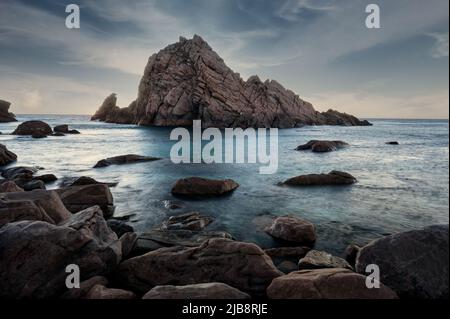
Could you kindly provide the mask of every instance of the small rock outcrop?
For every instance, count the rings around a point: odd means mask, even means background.
[[[8,150],[6,146],[2,144],[0,144],[0,166],[4,166],[16,161],[17,159],[17,155],[9,150]]]
[[[138,163],[154,161],[160,160],[160,158],[152,157],[148,156],[144,156],[132,154],[117,156],[98,161],[94,168],[98,168],[105,167],[112,165],[122,165],[127,164]]]
[[[9,111],[9,110],[11,103],[3,100],[0,100],[0,123],[12,122],[16,122],[17,121],[14,114],[10,112]]]
[[[37,138],[41,137],[45,137],[52,134],[53,132],[52,128],[46,123],[42,121],[38,121],[36,120],[34,121],[27,121],[20,124],[15,130],[12,134],[15,135],[25,135],[32,136]]]
[[[366,283],[366,277],[360,274],[355,273],[347,269],[334,268],[332,269],[327,269],[305,270],[294,272],[288,274],[274,279],[267,290],[267,294],[270,299],[397,299],[398,297],[395,292],[380,283],[380,288],[374,289],[367,288]]]
[[[52,135],[58,134],[60,134],[56,136],[63,136],[65,134],[79,134],[81,133],[77,130],[72,129],[72,131],[67,124],[61,124],[63,125],[58,125],[54,127],[53,131],[56,133]],[[62,133],[63,135],[61,135]]]
[[[185,300],[198,299],[250,299],[249,295],[240,291],[237,289],[223,283],[203,283],[201,284],[196,284],[181,286],[173,286],[169,285],[165,286],[157,286],[144,295],[142,299],[181,299]]]
[[[298,176],[287,180],[282,183],[282,184],[290,186],[315,186],[338,185],[350,185],[356,183],[357,179],[350,174],[345,172],[336,171],[332,171],[327,174],[311,174]]]
[[[315,110],[313,106],[274,80],[261,81],[257,76],[252,76],[246,81],[228,67],[220,56],[200,36],[196,35],[191,40],[180,38],[179,42],[168,46],[156,54],[152,55],[149,59],[139,86],[137,99],[127,108],[117,108],[115,94],[110,95],[91,119],[115,123],[161,126],[190,126],[195,119],[201,119],[203,127],[267,127],[290,128],[305,125],[371,125],[366,121],[362,121],[353,116],[332,110],[321,113]]]
[[[298,269],[302,270],[309,269],[335,268],[344,268],[348,269],[353,270],[353,267],[345,260],[341,258],[332,255],[323,251],[311,250],[306,255],[306,256],[300,259],[298,265]]]
[[[213,221],[213,218],[206,216],[204,216],[197,212],[191,212],[180,215],[170,216],[168,220],[164,222],[161,228],[163,230],[180,230],[201,231]]]
[[[222,180],[215,180],[203,178],[195,177],[191,177],[189,178],[181,179],[176,182],[172,189],[172,194],[176,195],[197,197],[200,196],[220,196],[234,191],[234,190],[240,186],[234,181],[230,179]]]
[[[301,151],[306,150],[310,150],[313,152],[321,153],[334,151],[341,148],[348,146],[349,144],[345,142],[341,141],[334,141],[316,140],[312,140],[307,143],[299,146],[295,150]]]
[[[313,243],[316,239],[316,232],[315,225],[308,221],[296,217],[290,216],[277,217],[270,226],[266,228],[266,232],[270,235],[275,238],[286,242],[302,244],[307,243]]]
[[[361,248],[356,260],[356,271],[364,274],[368,264],[376,264],[380,269],[380,281],[392,288],[402,298],[437,299],[447,299],[449,295],[449,225],[435,225],[419,230],[414,230],[383,237]]]

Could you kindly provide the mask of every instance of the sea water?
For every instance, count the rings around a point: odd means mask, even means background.
[[[312,221],[317,227],[316,248],[341,256],[347,244],[363,244],[384,235],[449,221],[449,124],[447,120],[370,120],[375,125],[367,127],[318,126],[279,130],[279,161],[277,174],[259,175],[259,164],[173,164],[168,156],[175,141],[169,139],[171,128],[144,127],[90,122],[88,116],[46,115],[21,115],[18,122],[34,119],[42,120],[52,125],[69,124],[70,128],[79,130],[82,134],[37,139],[9,135],[19,123],[0,123],[0,142],[18,155],[18,161],[9,166],[38,166],[46,168],[39,173],[52,173],[59,177],[89,176],[101,181],[119,183],[112,190],[116,207],[115,216],[133,215],[129,222],[140,233],[156,227],[169,216],[194,210],[216,218],[208,229],[229,231],[237,240],[257,243],[263,247],[272,247],[280,245],[262,230],[271,217],[291,214]],[[195,200],[175,198],[170,191],[177,179],[192,176],[233,179],[241,185],[233,194],[224,197]],[[310,187],[299,188],[277,186],[279,182],[301,174],[326,173],[332,170],[346,171],[358,178],[358,183],[352,186]],[[160,161],[92,169],[99,159],[130,153],[162,157]],[[298,152],[294,148],[312,139],[342,140],[352,145],[336,152],[319,154],[308,151]],[[185,208],[174,210],[166,207],[169,202],[178,202]],[[386,145],[387,141],[399,141],[399,146]],[[58,188],[58,181],[47,187]]]

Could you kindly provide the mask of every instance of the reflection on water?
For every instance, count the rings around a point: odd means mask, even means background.
[[[112,189],[116,206],[116,215],[136,214],[132,219],[134,227],[141,232],[159,224],[168,215],[194,209],[217,218],[210,228],[229,231],[239,240],[256,242],[265,247],[276,245],[262,230],[268,216],[294,214],[316,223],[318,230],[317,248],[341,255],[345,246],[350,243],[363,244],[382,235],[436,223],[448,223],[449,189],[449,174],[448,121],[418,121],[376,120],[373,127],[307,127],[279,131],[279,168],[276,175],[262,175],[258,173],[260,164],[187,164],[175,165],[168,159],[171,146],[175,143],[169,140],[170,128],[150,128],[89,122],[87,116],[46,116],[21,116],[18,120],[43,119],[52,125],[67,124],[80,131],[81,135],[48,138],[39,140],[8,135],[16,127],[17,123],[0,124],[0,141],[17,154],[20,160],[14,165],[35,165],[44,167],[46,172],[62,177],[87,175],[101,181],[118,182],[118,186]],[[191,201],[183,200],[185,208],[177,210],[167,210],[165,201],[180,201],[171,195],[170,190],[176,179],[190,176],[198,176],[214,178],[232,178],[242,185],[232,195],[221,198]],[[276,186],[278,182],[300,174],[328,172],[335,169],[346,171],[358,178],[359,183],[349,187],[329,187],[293,188]],[[321,154],[294,151],[295,147],[311,139],[340,139],[350,143],[351,147],[333,153]],[[102,158],[128,153],[164,157],[162,161],[95,169],[91,167]],[[400,146],[385,145],[390,140],[399,140]],[[58,187],[56,183],[49,187]]]

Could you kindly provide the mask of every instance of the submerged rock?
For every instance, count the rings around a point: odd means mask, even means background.
[[[136,163],[155,161],[160,160],[160,158],[152,157],[148,156],[144,156],[132,154],[128,154],[130,155],[125,155],[113,157],[101,160],[94,166],[94,168],[98,168],[105,167],[112,165],[120,165]]]
[[[266,232],[273,237],[281,240],[286,242],[303,244],[301,243],[313,243],[316,239],[316,232],[315,225],[308,221],[295,217],[291,216],[277,217],[272,223],[272,225],[266,228]]]
[[[6,224],[0,230],[0,287],[0,297],[5,298],[50,298],[58,296],[66,291],[66,265],[75,264],[79,266],[82,279],[110,273],[116,266],[121,258],[121,247],[116,235],[107,226],[99,207],[93,207],[72,216],[70,219],[59,225],[55,225],[40,221],[23,221]]]
[[[287,180],[282,184],[290,186],[313,186],[336,185],[349,185],[353,184],[357,182],[356,178],[350,174],[345,172],[336,171],[332,171],[327,174],[314,174],[304,175],[298,176]]]
[[[345,260],[341,258],[332,255],[322,251],[312,250],[307,253],[305,257],[301,258],[298,265],[298,269],[302,270],[305,269],[312,269],[333,268],[344,268],[348,269],[353,270],[353,267]]]
[[[395,290],[401,298],[440,299],[447,299],[449,295],[449,225],[436,225],[417,230],[404,232],[384,237],[374,241],[361,249],[356,259],[356,272],[364,274],[368,264],[377,264],[380,270],[380,281]]]
[[[222,282],[252,295],[264,295],[265,290],[272,280],[282,274],[273,264],[270,258],[257,245],[241,242],[237,242],[227,239],[210,239],[199,247],[189,248],[178,246],[170,248],[162,248],[137,257],[129,259],[121,263],[117,272],[118,278],[122,284],[141,292],[148,292],[153,286],[168,285],[186,285],[209,282]]]
[[[226,284],[216,282],[218,283],[205,283],[180,286],[174,286],[170,285],[164,286],[157,286],[152,289],[143,296],[143,299],[181,299],[185,300],[198,299],[250,299],[249,295],[238,290]]]
[[[305,270],[294,272],[288,274],[274,279],[267,290],[267,294],[270,299],[398,299],[396,293],[389,288],[381,284],[379,289],[369,289],[366,285],[366,277],[362,275],[355,273],[347,269],[334,268],[332,269],[327,269]]]
[[[33,121],[27,121],[20,124],[12,134],[15,135],[29,135],[35,137],[42,137],[47,136],[52,134],[53,132],[50,126],[46,123],[42,121],[39,121],[35,120]]]
[[[9,110],[11,103],[3,100],[0,100],[0,123],[12,122],[16,122],[17,121],[14,114],[10,112],[9,111]]]
[[[300,151],[303,150],[311,150],[314,152],[329,152],[334,151],[340,148],[342,148],[349,145],[345,142],[341,141],[336,141],[316,140],[312,140],[307,143],[299,146],[295,149]]]
[[[189,196],[220,196],[231,192],[240,186],[236,182],[230,179],[222,180],[215,180],[196,177],[191,177],[189,178],[181,179],[176,182],[172,189],[172,194],[176,195]]]
[[[6,145],[0,144],[0,166],[4,166],[16,161],[17,159],[17,155],[11,151],[7,149]]]

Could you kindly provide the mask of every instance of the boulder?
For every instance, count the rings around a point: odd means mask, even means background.
[[[386,142],[387,145],[399,145],[399,142],[395,141],[389,141],[391,142]]]
[[[276,265],[279,270],[286,274],[298,270],[298,268],[297,264],[291,261],[287,260],[285,260]]]
[[[87,295],[92,288],[97,285],[104,285],[104,286],[108,285],[108,279],[102,276],[95,276],[81,282],[80,283],[80,287],[78,288],[73,288],[66,291],[61,297],[61,299],[85,299]]]
[[[275,238],[286,242],[302,244],[303,243],[313,243],[316,239],[316,230],[315,225],[308,221],[296,217],[290,216],[284,216],[275,218],[272,223],[265,231],[270,235]]]
[[[63,178],[59,184],[60,187],[79,186],[89,185],[100,184],[108,185],[109,187],[113,187],[117,186],[118,183],[116,183],[100,182],[90,177],[84,176],[80,176],[82,177],[67,177]]]
[[[172,194],[177,195],[198,197],[196,196],[218,196],[226,194],[234,191],[234,190],[240,186],[234,181],[230,179],[222,180],[215,180],[196,177],[191,177],[189,178],[181,179],[176,182],[172,189]]]
[[[125,300],[130,299],[134,299],[137,297],[136,296],[133,292],[121,289],[109,288],[105,287],[104,285],[98,284],[91,288],[91,290],[86,294],[86,299],[96,299],[101,300],[105,299],[108,300],[112,299],[116,299],[120,300],[121,299]]]
[[[353,245],[348,245],[345,250],[345,259],[350,265],[355,266],[357,254],[359,253],[360,247],[352,244]]]
[[[27,220],[36,221],[44,221],[53,224],[59,224],[71,218],[72,214],[68,211],[55,191],[35,190],[36,191],[26,192],[0,193],[0,227],[8,223]]]
[[[33,176],[40,168],[36,167],[31,167],[17,166],[19,167],[14,167],[6,169],[3,170],[1,174],[5,179],[11,180],[18,179],[22,178],[31,180]]]
[[[0,166],[4,166],[16,161],[17,159],[17,155],[9,150],[8,150],[6,146],[2,144],[0,144]]]
[[[365,275],[366,267],[371,264],[377,264],[380,270],[380,281],[395,290],[401,298],[437,299],[449,297],[449,225],[434,225],[418,230],[408,231],[384,237],[374,241],[361,249],[356,260],[356,271]]]
[[[295,149],[300,151],[303,150],[311,150],[314,152],[329,152],[334,151],[340,148],[342,148],[349,145],[345,142],[341,141],[336,141],[316,140],[312,140],[307,143],[299,146]]]
[[[295,258],[299,259],[305,256],[311,249],[311,248],[303,246],[299,246],[301,247],[282,247],[266,249],[264,250],[266,254],[273,258]],[[297,269],[297,264],[296,267]]]
[[[27,121],[22,123],[21,123],[12,134],[15,135],[29,135],[34,137],[34,136],[38,137],[39,136],[46,136],[52,134],[53,132],[50,126],[46,123],[42,121]]]
[[[368,289],[366,285],[366,277],[346,269],[334,268],[328,269],[305,270],[294,272],[288,274],[274,279],[267,290],[267,294],[270,299],[397,299],[396,293],[381,283],[379,288]]]
[[[40,180],[23,181],[19,179],[18,180],[14,180],[26,191],[39,190],[45,190],[46,188],[44,182]]]
[[[75,213],[92,206],[97,205],[102,209],[105,218],[113,217],[112,216],[114,212],[113,197],[107,185],[99,184],[92,184],[94,185],[74,186],[58,189],[57,191],[67,209],[73,213]]]
[[[94,166],[94,168],[98,168],[105,167],[112,165],[122,165],[127,164],[138,163],[154,161],[160,160],[160,158],[130,154],[128,155],[117,156],[101,160]]]
[[[348,269],[353,270],[353,267],[345,260],[322,251],[312,250],[306,254],[306,256],[300,259],[298,265],[298,269],[302,270],[305,269],[312,269],[333,268],[344,268]]]
[[[10,112],[9,111],[9,110],[11,103],[3,100],[0,100],[0,123],[12,122],[16,122],[17,121],[14,114]]]
[[[213,218],[206,216],[204,216],[197,212],[190,212],[184,214],[175,216],[171,216],[167,221],[165,221],[161,227],[162,230],[185,230],[198,231],[202,230],[213,221]]]
[[[24,190],[18,186],[17,185],[14,181],[5,181],[0,184],[0,193],[8,193],[19,192],[23,192]]]
[[[349,185],[353,184],[357,182],[356,178],[349,174],[345,172],[336,171],[332,171],[327,174],[314,174],[304,175],[298,176],[287,180],[282,184],[290,186],[312,186],[335,185]]]
[[[134,231],[133,227],[125,223],[125,222],[113,219],[109,219],[107,222],[108,226],[112,229],[111,230],[115,232],[119,238],[124,234],[130,232],[134,232]]]
[[[51,298],[62,295],[67,289],[65,283],[67,275],[66,270],[67,265],[75,264],[79,266],[82,280],[98,275],[108,274],[116,267],[121,258],[121,245],[116,235],[107,226],[99,207],[92,207],[70,217],[70,219],[59,225],[55,225],[40,221],[23,221],[6,224],[0,230],[0,287],[0,298]]]
[[[212,239],[204,242],[201,246],[190,248],[180,246],[159,249],[140,256],[129,259],[120,264],[117,274],[119,280],[124,284],[137,291],[146,292],[155,286],[164,285],[186,285],[209,282],[222,282],[252,295],[264,295],[265,290],[272,280],[282,274],[274,265],[269,257],[259,247],[254,244],[233,241],[228,239]]]
[[[138,238],[137,234],[133,232],[127,232],[122,235],[119,240],[120,240],[122,249],[122,258],[124,259],[128,257],[131,253],[133,250]]]
[[[63,125],[59,125],[54,127],[53,130],[56,133],[67,133],[69,132],[69,128],[68,125],[64,124]]]
[[[46,183],[50,183],[56,181],[57,179],[57,177],[53,174],[46,174],[42,175],[33,177],[33,180],[36,180],[41,181],[46,184]]]
[[[143,296],[143,299],[181,299],[185,300],[200,299],[250,299],[249,295],[240,291],[237,289],[223,283],[204,283],[200,284],[196,284],[181,286],[175,286],[169,285],[161,286],[157,286],[152,289]]]

